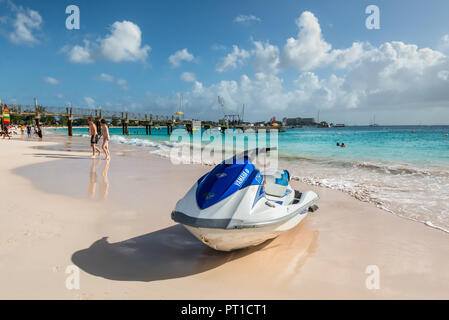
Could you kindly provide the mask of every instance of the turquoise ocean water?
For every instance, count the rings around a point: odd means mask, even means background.
[[[374,203],[379,207],[395,214],[445,230],[449,230],[449,135],[449,126],[399,126],[389,127],[380,126],[376,127],[313,128],[287,129],[287,132],[278,134],[279,165],[290,170],[295,179],[311,184],[323,186],[343,191],[360,200]],[[124,143],[148,148],[149,152],[168,157],[172,148],[176,145],[168,135],[165,127],[158,130],[153,128],[151,136],[145,135],[145,128],[129,128],[130,136],[122,136],[122,128],[110,128],[113,143]],[[75,128],[74,134],[87,136],[87,129]],[[348,147],[342,148],[336,146],[337,142],[344,142]],[[203,139],[209,140],[210,132],[203,133]],[[216,136],[221,137],[217,131],[213,132]]]

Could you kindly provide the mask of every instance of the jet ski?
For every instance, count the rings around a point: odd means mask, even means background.
[[[197,238],[205,244],[216,250],[223,251],[230,251],[255,246],[275,237],[299,224],[309,213],[318,209],[315,203],[320,197],[312,191],[298,192],[289,185],[290,175],[287,170],[275,169],[259,170],[253,163],[254,158],[262,153],[270,152],[270,148],[258,148],[243,153],[223,162],[198,180],[182,199],[177,202],[175,209],[171,215],[172,220],[181,224]]]

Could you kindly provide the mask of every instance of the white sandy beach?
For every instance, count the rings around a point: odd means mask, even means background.
[[[215,252],[198,241],[180,226],[171,221],[170,214],[176,202],[209,167],[197,165],[174,166],[166,159],[142,153],[128,146],[111,145],[112,159],[107,169],[103,160],[93,166],[87,139],[64,138],[65,143],[11,140],[0,140],[0,171],[2,178],[0,221],[0,299],[334,299],[449,299],[449,234],[393,215],[334,190],[308,186],[297,182],[292,183],[298,190],[311,189],[320,194],[319,211],[310,215],[296,228],[274,240],[255,248],[228,253]],[[80,268],[80,290],[67,290],[65,269],[72,265]],[[368,276],[365,271],[369,265],[378,266],[380,273],[380,289],[368,290],[365,283]]]

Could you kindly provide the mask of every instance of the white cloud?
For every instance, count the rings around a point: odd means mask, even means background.
[[[102,73],[96,78],[99,80],[109,82],[113,82],[114,80],[114,76],[104,73]]]
[[[340,110],[357,108],[362,110],[383,109],[406,109],[427,108],[440,105],[449,100],[449,93],[446,89],[447,84],[443,81],[447,73],[443,72],[449,67],[449,59],[441,53],[427,48],[420,49],[415,45],[406,44],[402,42],[387,42],[378,47],[365,52],[359,59],[359,63],[350,67],[344,76],[338,77],[332,74],[329,78],[319,80],[317,76],[310,72],[304,72],[296,82],[298,89],[298,101],[311,105],[315,104],[324,109],[335,109]]]
[[[114,62],[131,61],[145,61],[151,48],[147,45],[142,47],[142,34],[139,26],[129,21],[117,22],[119,21],[113,23],[110,29],[111,33],[99,42],[101,42],[101,50],[102,56],[106,59]]]
[[[66,46],[62,50],[68,54],[69,61],[75,63],[89,63],[93,62],[97,59],[102,59],[114,62],[138,62],[136,61],[146,62],[151,48],[149,45],[142,45],[142,33],[139,26],[129,21],[115,21],[110,27],[110,32],[107,36],[92,43],[88,40],[84,40],[84,46],[76,45],[72,47]]]
[[[186,82],[194,82],[196,81],[196,77],[194,73],[188,72],[183,72],[180,77],[181,79],[182,80]]]
[[[288,39],[283,52],[283,61],[284,65],[293,67],[302,71],[308,70],[318,66],[325,59],[327,52],[331,49],[331,45],[326,42],[322,37],[321,28],[316,17],[311,12],[307,11],[302,13],[300,17],[295,21],[299,29],[298,39],[290,38]]]
[[[252,14],[248,15],[238,15],[238,16],[234,18],[234,22],[237,23],[246,23],[257,22],[261,22],[262,20],[258,17]]]
[[[449,54],[449,34],[445,34],[447,35],[442,36],[440,40],[439,46],[439,50],[447,54]]]
[[[239,66],[243,65],[245,60],[249,58],[251,54],[247,51],[243,49],[239,49],[237,45],[233,45],[233,51],[223,58],[221,62],[217,65],[216,70],[219,72],[224,72],[230,70],[235,69]]]
[[[442,80],[447,81],[449,78],[449,71],[447,70],[443,70],[438,72],[438,78]]]
[[[191,62],[194,58],[194,56],[190,53],[188,51],[185,47],[184,49],[176,51],[175,53],[171,55],[168,59],[172,66],[172,67],[176,68],[180,66],[183,60],[184,61]]]
[[[124,90],[128,90],[128,84],[126,80],[124,79],[117,79],[116,83],[120,88]]]
[[[90,97],[84,97],[84,100],[88,107],[90,108],[94,108],[96,105],[96,103],[94,99]]]
[[[253,62],[254,68],[258,71],[273,73],[279,72],[280,63],[279,52],[279,47],[272,45],[267,42],[265,43],[255,41],[253,42],[255,49],[251,51],[254,56]]]
[[[228,48],[224,45],[220,44],[215,43],[217,44],[213,44],[211,47],[211,49],[217,51],[225,50]]]
[[[85,64],[94,62],[90,48],[90,43],[88,40],[84,40],[84,46],[76,45],[71,48],[67,46],[63,47],[62,52],[66,52],[68,56],[68,60],[73,63]]]
[[[109,74],[103,73],[102,73],[96,77],[97,80],[114,83],[122,89],[124,90],[128,90],[128,84],[126,80],[124,79],[117,79],[113,76]]]
[[[354,42],[352,46],[346,49],[335,49],[330,52],[327,56],[327,61],[323,60],[323,65],[328,64],[333,67],[337,69],[343,69],[355,63],[359,62],[365,53],[365,50],[369,49],[370,46],[367,44],[358,42]]]
[[[59,93],[55,95],[58,99],[62,99],[65,98],[65,95],[61,93]]]
[[[40,30],[43,20],[39,13],[35,10],[18,8],[15,19],[13,24],[14,30],[10,33],[9,37],[10,41],[16,44],[34,44],[38,42],[38,40],[33,32]]]
[[[56,79],[52,77],[47,76],[43,78],[43,81],[49,84],[54,85],[58,85],[59,83],[60,82]]]
[[[332,50],[332,46],[324,40],[318,20],[311,12],[306,11],[302,13],[296,21],[299,30],[298,39],[292,38],[288,39],[281,55],[278,47],[267,42],[253,41],[254,49],[249,51],[233,46],[234,51],[227,55],[217,67],[217,71],[221,72],[237,68],[239,66],[243,65],[245,59],[253,56],[253,66],[256,71],[275,74],[283,70],[292,68],[301,71],[306,71],[320,68],[331,67],[337,69],[344,69],[359,62],[366,52],[373,48],[367,43],[354,42],[350,48]]]
[[[284,68],[294,68],[300,71],[307,71],[317,68],[321,68],[330,66],[338,69],[345,68],[354,63],[358,62],[364,54],[366,44],[355,42],[351,47],[342,50],[338,49],[332,50],[332,46],[324,40],[319,22],[313,13],[305,10],[296,21],[296,23],[299,29],[298,38],[289,38],[284,47],[282,58],[282,64]]]

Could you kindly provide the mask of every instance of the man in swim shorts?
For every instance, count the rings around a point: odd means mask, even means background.
[[[96,158],[96,154],[97,152],[99,156],[101,153],[100,149],[95,145],[98,143],[98,133],[96,125],[94,123],[90,117],[88,120],[89,128],[89,132],[91,136],[91,141],[90,139],[92,151],[92,158]]]

